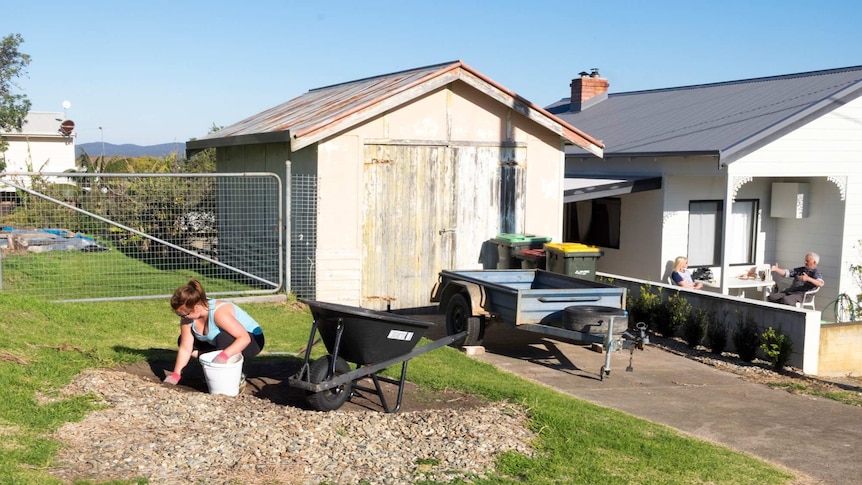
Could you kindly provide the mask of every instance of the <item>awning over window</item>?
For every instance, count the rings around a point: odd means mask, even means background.
[[[599,177],[577,178],[565,178],[564,185],[564,202],[566,203],[605,197],[611,197],[625,194],[657,189],[661,188],[661,177],[642,177],[603,178]]]

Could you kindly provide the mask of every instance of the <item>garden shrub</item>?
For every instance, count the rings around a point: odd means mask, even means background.
[[[780,371],[785,367],[792,353],[793,345],[790,337],[781,332],[780,328],[776,332],[771,326],[761,334],[761,343],[760,348],[764,351],[774,370]]]
[[[669,338],[675,337],[679,329],[688,321],[692,309],[691,304],[677,292],[670,296],[660,307],[662,311],[657,315],[656,328],[664,337]]]
[[[756,325],[752,317],[746,316],[739,318],[738,325],[733,335],[733,342],[737,353],[740,359],[746,362],[752,362],[760,345],[760,334]]]
[[[661,306],[662,302],[660,293],[652,293],[652,286],[640,286],[638,297],[630,297],[627,307],[630,313],[629,326],[634,329],[635,324],[639,322],[643,322],[647,324],[649,328],[655,328],[656,314]]]
[[[715,319],[709,323],[706,332],[706,337],[710,350],[710,352],[716,355],[721,355],[727,347],[728,337],[728,332],[726,324],[722,321]]]
[[[714,319],[713,315],[707,310],[703,308],[696,308],[682,327],[682,338],[692,350],[702,343],[710,324]]]

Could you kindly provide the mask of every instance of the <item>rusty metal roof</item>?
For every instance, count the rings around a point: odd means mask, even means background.
[[[289,141],[294,151],[350,128],[359,123],[397,107],[417,97],[455,81],[462,81],[488,94],[498,101],[560,135],[565,142],[576,145],[601,157],[602,143],[538,106],[533,104],[501,86],[460,61],[454,61],[313,89],[300,96],[212,133],[200,139],[187,142],[187,148],[193,150],[212,147],[281,141]]]

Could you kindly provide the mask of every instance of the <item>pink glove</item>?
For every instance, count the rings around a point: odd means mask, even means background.
[[[230,357],[226,352],[222,351],[214,358],[212,362],[216,364],[226,364],[228,361]]]
[[[174,372],[163,380],[163,383],[171,385],[177,385],[181,377],[182,376],[178,373]]]

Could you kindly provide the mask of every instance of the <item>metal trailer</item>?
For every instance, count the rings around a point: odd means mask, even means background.
[[[307,403],[313,408],[320,411],[336,410],[349,400],[355,389],[377,394],[386,413],[397,412],[401,406],[408,362],[412,358],[438,348],[448,345],[466,336],[465,332],[456,333],[414,349],[432,323],[427,322],[391,313],[311,300],[300,300],[309,306],[314,317],[302,367],[297,374],[288,379],[288,385],[305,390]],[[380,385],[380,380],[398,386],[396,406],[391,408],[385,398]],[[311,362],[310,356],[318,331],[328,354]],[[382,370],[398,363],[403,363],[399,380],[377,375]],[[357,384],[359,380],[370,376],[374,384],[374,389]],[[357,364],[353,371],[348,362]]]
[[[610,285],[537,269],[524,270],[445,270],[440,272],[438,281],[432,292],[431,301],[439,303],[440,311],[445,313],[447,333],[450,337],[466,332],[466,336],[453,342],[454,347],[480,345],[487,325],[494,323],[554,337],[602,345],[606,355],[604,364],[599,373],[602,380],[611,373],[610,358],[611,352],[625,348],[642,349],[644,343],[648,343],[645,324],[638,323],[633,334],[613,322],[618,318],[627,318],[626,304],[626,289]],[[571,324],[572,315],[594,319],[592,323],[577,330]],[[632,371],[631,361],[626,371]]]

